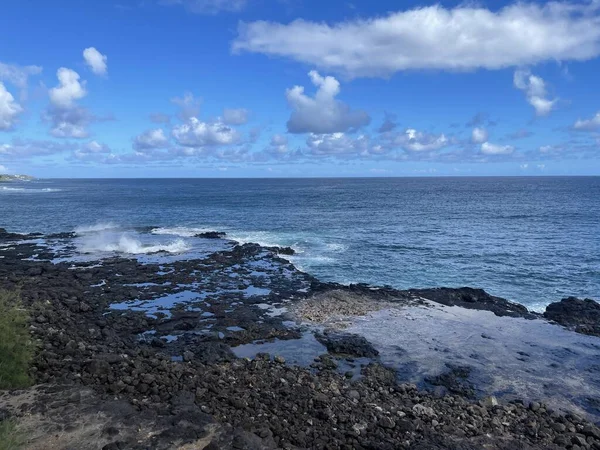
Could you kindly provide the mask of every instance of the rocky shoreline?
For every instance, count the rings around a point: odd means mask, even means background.
[[[0,289],[18,290],[31,316],[30,331],[40,345],[32,370],[37,384],[31,389],[3,393],[0,399],[0,418],[15,417],[30,438],[26,448],[168,449],[173,448],[318,448],[505,449],[600,448],[600,428],[577,413],[554,410],[542,401],[499,401],[494,397],[477,395],[467,367],[452,366],[416,386],[384,362],[377,347],[364,336],[351,332],[356,317],[389,311],[429,310],[433,302],[440,307],[479,311],[508,320],[551,321],[583,335],[600,336],[600,308],[593,300],[567,299],[549,306],[543,316],[478,289],[423,289],[403,291],[380,287],[324,283],[298,270],[284,258],[291,250],[250,244],[239,245],[217,232],[195,238],[219,242],[222,248],[195,259],[154,261],[114,257],[99,261],[68,259],[76,253],[71,232],[51,236],[14,234],[0,229]],[[600,405],[600,399],[591,398],[589,408]],[[283,350],[299,360],[293,362]],[[244,351],[252,358],[239,358]]]

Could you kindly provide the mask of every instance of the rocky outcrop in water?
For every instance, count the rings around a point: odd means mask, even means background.
[[[560,302],[552,303],[545,308],[544,317],[579,333],[596,336],[600,336],[600,304],[591,299],[580,299],[573,297],[563,298]]]
[[[529,311],[525,306],[511,302],[502,298],[493,296],[489,294],[482,289],[465,287],[461,288],[443,288],[421,289],[412,289],[407,292],[447,306],[458,306],[464,308],[490,311],[498,316],[521,317],[532,319],[538,317],[538,315]]]
[[[195,237],[199,238],[210,239],[221,239],[226,237],[226,233],[224,232],[213,231],[209,231],[207,232],[203,232],[195,235]]]

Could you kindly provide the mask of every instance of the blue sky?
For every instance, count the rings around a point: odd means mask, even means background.
[[[368,1],[256,0],[122,0],[97,2],[24,0],[5,4],[0,19],[0,172],[33,174],[42,177],[224,177],[523,175],[600,175],[600,60],[600,0],[547,3]]]

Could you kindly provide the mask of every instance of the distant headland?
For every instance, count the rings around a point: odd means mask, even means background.
[[[27,175],[14,175],[0,174],[0,182],[22,181],[31,181],[35,179],[34,177]]]

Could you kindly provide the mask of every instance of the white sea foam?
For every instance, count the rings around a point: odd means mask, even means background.
[[[198,234],[211,231],[217,231],[213,228],[207,228],[185,227],[159,227],[151,230],[151,233],[157,235],[169,235],[185,237],[193,237]]]
[[[44,192],[59,192],[63,190],[59,189],[51,188],[33,189],[16,187],[12,187],[2,186],[1,188],[0,186],[0,191],[13,192],[37,193]]]
[[[133,254],[147,254],[160,252],[177,253],[187,252],[190,248],[186,242],[182,239],[178,239],[166,243],[160,242],[144,243],[132,235],[124,233],[120,234],[105,231],[92,234],[87,234],[80,242],[79,249],[85,253],[110,252]]]
[[[228,233],[228,237],[242,244],[251,243],[255,243],[265,247],[284,246],[288,246],[287,239],[274,233],[262,231],[250,231],[246,232],[242,231],[236,231]],[[294,245],[289,245],[296,250],[298,250]]]
[[[109,222],[100,222],[93,225],[85,225],[76,227],[74,231],[78,234],[86,234],[98,232],[108,230],[112,230],[120,228],[116,224]]]
[[[343,252],[347,250],[347,245],[339,243],[327,243],[325,246],[326,250],[334,252]]]

